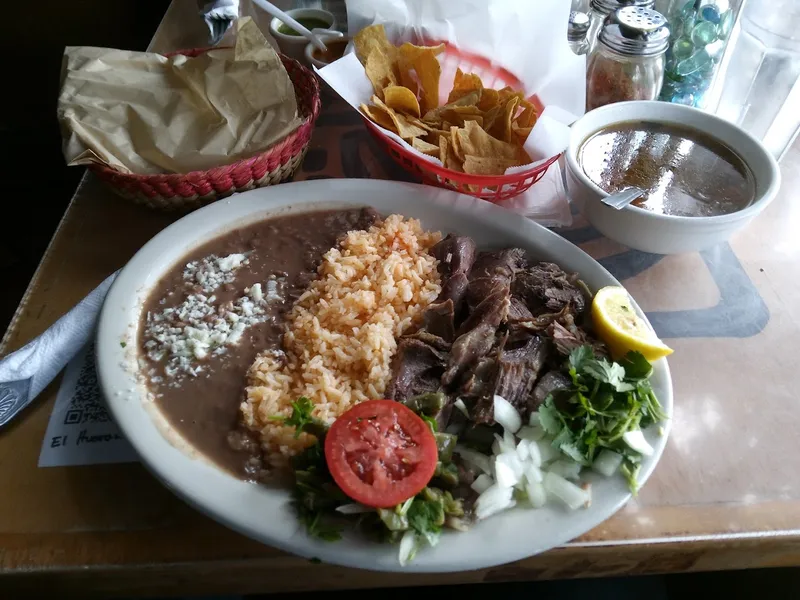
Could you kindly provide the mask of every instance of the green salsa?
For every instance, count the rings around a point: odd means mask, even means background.
[[[294,19],[299,23],[304,26],[309,30],[312,30],[316,28],[329,28],[329,23],[323,19],[311,17],[305,18],[301,17]],[[299,36],[300,34],[283,22],[277,29],[280,34]]]

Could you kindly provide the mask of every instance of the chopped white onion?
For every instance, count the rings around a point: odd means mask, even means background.
[[[521,461],[525,461],[529,460],[530,456],[529,444],[528,440],[523,439],[517,444],[516,451],[518,456]]]
[[[516,435],[520,438],[535,441],[541,440],[545,435],[545,431],[541,426],[537,424],[538,425],[524,426],[520,428]]]
[[[405,566],[413,558],[417,548],[416,534],[413,530],[409,530],[402,536],[399,546],[399,561],[401,566]]]
[[[470,487],[478,494],[481,494],[494,484],[493,478],[484,473],[478,476],[473,482]]]
[[[591,467],[593,470],[606,477],[612,476],[619,468],[623,459],[622,455],[607,449],[603,449],[595,459]]]
[[[530,414],[529,419],[529,426],[536,427],[536,426],[540,426],[540,416],[538,412],[539,411],[535,411]]]
[[[504,430],[503,435],[503,440],[506,451],[512,451],[516,449],[517,441],[513,433],[508,430]]]
[[[643,432],[639,429],[635,429],[624,433],[622,437],[626,444],[634,450],[645,456],[651,456],[654,451],[653,449],[644,437]]]
[[[555,473],[569,480],[578,480],[580,476],[581,466],[580,464],[574,461],[565,459],[559,459],[554,462],[548,467],[548,471]]]
[[[492,443],[492,453],[496,456],[503,453],[503,442],[501,437],[495,433],[494,436],[494,440]]]
[[[551,440],[547,439],[543,439],[536,442],[540,453],[541,464],[547,463],[559,457],[560,453],[557,449],[552,446]]]
[[[588,490],[585,490],[557,474],[552,472],[545,473],[543,484],[546,491],[550,494],[554,495],[567,505],[570,509],[575,510],[588,504],[591,500],[591,496]]]
[[[515,451],[516,447],[516,443],[514,440],[513,435],[506,437],[505,432],[503,437],[496,433],[494,434],[495,440],[492,445],[492,450],[494,455],[499,455],[508,452]]]
[[[458,409],[466,418],[469,418],[469,414],[467,408],[465,404],[461,398],[457,398],[454,403],[454,407]]]
[[[495,483],[477,498],[475,505],[475,514],[477,519],[484,519],[516,505],[513,496],[514,490],[510,487],[503,487]]]
[[[534,482],[539,483],[543,481],[543,476],[542,472],[538,467],[534,465],[529,462],[525,465],[524,469],[524,473],[525,479],[529,482]]]
[[[528,441],[528,447],[529,457],[528,462],[536,467],[540,467],[542,463],[542,457],[539,445],[540,444],[534,441]]]
[[[498,485],[505,487],[514,487],[519,483],[523,475],[523,466],[515,451],[501,454],[497,456],[495,464],[495,479]]]
[[[529,501],[533,508],[541,508],[546,502],[547,498],[545,489],[541,482],[533,481],[535,482],[528,481],[525,486],[525,490]]]
[[[359,503],[351,503],[342,505],[336,508],[336,512],[347,515],[358,514],[372,512],[376,509],[366,506]]]
[[[514,406],[501,396],[495,394],[494,399],[494,418],[496,422],[512,433],[516,433],[522,425],[522,421],[518,411],[514,407]]]
[[[455,451],[465,462],[489,475],[492,475],[493,471],[492,465],[489,457],[474,450],[461,446],[456,446]]]

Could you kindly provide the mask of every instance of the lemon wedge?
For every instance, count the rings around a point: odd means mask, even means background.
[[[592,315],[597,333],[602,340],[607,344],[614,357],[621,357],[630,351],[638,351],[650,362],[672,354],[673,350],[664,344],[637,314],[633,306],[629,295],[623,287],[615,286],[607,286],[597,292],[592,303]]]

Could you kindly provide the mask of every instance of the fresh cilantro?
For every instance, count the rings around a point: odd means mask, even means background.
[[[603,358],[596,358],[590,346],[581,346],[571,353],[565,366],[572,381],[571,388],[552,392],[538,410],[540,425],[553,439],[552,444],[568,457],[583,465],[591,465],[600,449],[608,448],[621,454],[624,460],[621,471],[634,495],[638,489],[637,477],[640,469],[641,456],[622,441],[625,432],[659,423],[667,418],[652,389],[649,378],[652,374],[652,366],[640,353],[630,352],[621,362],[612,362]]]
[[[594,353],[591,347],[586,345],[577,348],[571,352],[568,361],[570,371],[581,372],[586,361],[594,360]]]
[[[620,361],[620,365],[624,368],[626,378],[633,380],[642,380],[649,379],[653,371],[652,366],[642,354],[638,352],[630,352]]]
[[[121,348],[126,348],[127,344],[125,341],[121,341],[120,344]]]
[[[552,396],[549,396],[546,402],[539,408],[538,412],[541,426],[548,434],[555,436],[559,434],[563,427],[563,421],[553,403]]]
[[[294,436],[296,440],[304,431],[320,439],[324,436],[328,426],[318,419],[312,416],[314,405],[309,398],[303,396],[296,401],[291,403],[292,411],[290,417],[285,417],[278,415],[270,417],[272,420],[281,421],[284,425],[295,427]]]

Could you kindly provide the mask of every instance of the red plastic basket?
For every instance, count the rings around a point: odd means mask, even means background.
[[[385,135],[380,128],[362,114],[368,130],[375,139],[400,166],[426,183],[459,191],[488,201],[497,202],[514,197],[524,192],[543,177],[549,167],[559,159],[559,154],[529,169],[506,175],[490,176],[466,174],[448,169],[421,158],[401,144]],[[522,89],[522,82],[509,71],[492,63],[487,59],[461,50],[446,42],[445,49],[439,56],[442,72],[440,83],[440,94],[442,102],[446,101],[457,67],[466,72],[478,74],[486,87],[498,89],[507,86],[517,89]],[[543,106],[537,97],[529,98],[541,114]],[[426,41],[425,44],[434,45],[439,43]]]
[[[302,124],[283,139],[257,155],[229,164],[207,170],[178,174],[156,174],[148,175],[123,173],[103,165],[90,165],[90,169],[119,195],[150,207],[165,210],[191,210],[237,192],[279,183],[289,179],[299,167],[306,153],[321,106],[319,83],[315,75],[295,60],[280,54],[282,61],[294,86],[299,116],[304,119]],[[165,56],[181,54],[192,57],[197,56],[215,48],[203,48],[176,51]]]

